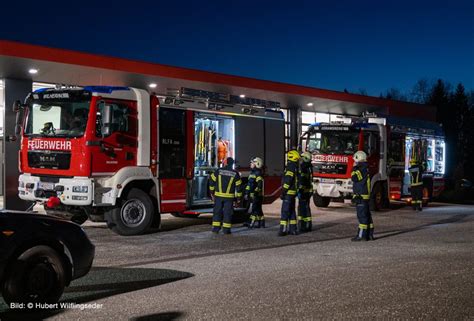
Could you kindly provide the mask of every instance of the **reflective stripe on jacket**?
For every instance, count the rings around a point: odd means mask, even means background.
[[[370,200],[370,190],[371,186],[370,179],[366,162],[362,162],[355,166],[354,167],[351,173],[351,178],[353,182],[353,193],[354,193],[353,197],[360,197],[365,200]]]
[[[313,193],[313,182],[312,184],[313,171],[311,162],[303,162],[300,167],[299,180],[299,192],[302,193]]]
[[[259,169],[252,169],[248,179],[248,182],[245,191],[246,194],[250,194],[252,196],[262,196],[263,194],[263,184],[264,178],[263,180],[262,171]]]
[[[217,169],[214,173],[211,173],[209,186],[210,190],[214,195],[218,197],[229,198],[233,198],[242,196],[241,190],[241,186],[242,182],[239,173],[230,167],[225,166],[225,167]]]
[[[282,187],[283,191],[283,195],[296,195],[297,193],[298,179],[298,164],[295,162],[288,161],[287,165],[283,179],[283,185]]]
[[[418,186],[423,184],[422,179],[422,173],[421,166],[419,165],[414,165],[409,168],[411,186]]]

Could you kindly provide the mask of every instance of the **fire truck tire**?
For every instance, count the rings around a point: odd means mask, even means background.
[[[370,210],[375,211],[379,211],[383,209],[385,203],[386,203],[384,195],[384,189],[382,185],[382,183],[376,183],[371,194],[370,203],[369,201]]]
[[[21,254],[9,267],[2,290],[3,297],[8,304],[15,302],[20,303],[38,302],[45,303],[56,303],[63,293],[66,283],[66,266],[60,255],[55,250],[50,247],[41,245],[30,248]]]
[[[425,186],[423,188],[422,194],[423,193],[422,205],[423,207],[427,207],[431,199],[432,191],[430,194],[430,190],[429,187]]]
[[[117,234],[125,236],[142,234],[148,231],[152,224],[155,216],[155,211],[152,200],[148,194],[141,190],[136,188],[132,188],[123,199],[121,199],[117,206],[110,210],[105,215],[108,227]]]
[[[331,198],[327,197],[323,197],[316,193],[314,193],[313,196],[313,201],[315,205],[315,206],[320,207],[328,207],[329,204],[331,200]]]
[[[249,220],[250,216],[250,214],[248,214],[248,210],[246,209],[242,209],[244,210],[235,210],[233,215],[232,218],[232,223],[235,224],[243,223]]]

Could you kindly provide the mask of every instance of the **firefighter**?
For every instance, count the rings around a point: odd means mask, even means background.
[[[250,163],[251,171],[245,191],[244,198],[246,200],[250,200],[250,221],[248,224],[248,228],[256,228],[265,227],[265,223],[264,216],[262,209],[263,197],[263,182],[264,182],[262,170],[263,166],[263,160],[258,157],[252,158]]]
[[[226,165],[223,167],[218,169],[210,175],[210,186],[211,196],[214,200],[214,205],[212,225],[212,232],[217,234],[222,226],[224,234],[231,234],[233,210],[233,204],[236,199],[242,197],[241,188],[242,181],[241,181],[239,173],[233,169],[234,162],[233,158],[230,157],[226,159]]]
[[[313,193],[313,189],[312,178],[313,174],[311,161],[312,157],[310,153],[306,151],[301,154],[301,160],[299,177],[298,182],[298,197],[299,201],[298,206],[298,216],[299,232],[308,232],[312,230],[312,221],[310,205],[310,200]]]
[[[357,235],[351,241],[374,240],[374,227],[369,207],[369,203],[371,191],[371,186],[369,172],[368,173],[367,157],[366,153],[362,151],[357,151],[353,157],[355,165],[351,174],[351,178],[353,182],[353,201],[356,205],[357,216],[359,223]]]
[[[283,200],[282,204],[279,236],[284,236],[288,234],[297,235],[297,223],[295,207],[295,200],[297,192],[298,182],[298,175],[299,169],[298,162],[300,158],[300,154],[295,150],[290,150],[287,154],[287,163],[283,180],[281,199]]]
[[[228,150],[226,142],[221,138],[223,137],[219,137],[218,142],[218,161],[219,165],[221,165],[226,157],[227,155],[227,150]]]
[[[422,207],[423,189],[422,175],[423,169],[420,163],[414,158],[410,162],[410,166],[409,170],[410,176],[410,189],[412,198],[412,202],[413,210],[418,211],[416,210],[422,211]]]

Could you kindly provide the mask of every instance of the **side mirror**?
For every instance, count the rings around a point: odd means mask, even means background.
[[[14,113],[18,113],[23,107],[24,106],[20,103],[22,102],[18,100],[13,103],[13,107],[12,109]]]
[[[21,133],[23,118],[25,105],[22,104],[21,101],[18,100],[13,103],[13,112],[17,113],[16,114],[15,129],[15,135],[20,135]],[[16,136],[15,139],[16,141]]]
[[[111,135],[112,112],[112,106],[110,105],[104,105],[101,112],[101,119],[102,125],[101,130],[101,134],[103,137]]]

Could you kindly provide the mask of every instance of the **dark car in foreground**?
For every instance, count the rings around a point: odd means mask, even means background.
[[[79,225],[54,217],[40,214],[12,211],[0,211],[0,287],[3,298],[8,303],[57,303],[65,288],[71,281],[87,274],[91,267],[94,256],[95,248],[84,231]]]

